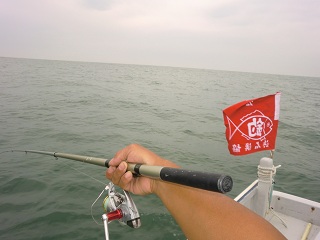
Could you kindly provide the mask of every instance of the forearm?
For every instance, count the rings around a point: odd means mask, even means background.
[[[222,194],[187,187],[183,187],[168,183],[158,182],[154,188],[155,192],[159,197],[175,219],[189,240],[196,240],[201,239],[205,240],[220,239],[285,239],[274,227],[262,218],[258,216],[232,199]]]

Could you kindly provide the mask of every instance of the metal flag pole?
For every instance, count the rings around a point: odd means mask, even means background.
[[[142,176],[183,185],[197,188],[216,192],[225,193],[231,191],[233,184],[232,178],[230,176],[221,174],[204,172],[200,171],[186,170],[178,168],[174,168],[158,166],[152,166],[140,164],[136,164],[128,163],[127,171],[130,171],[134,174],[138,176]],[[65,153],[52,152],[32,150],[11,150],[11,152],[20,152],[40,154],[52,156],[58,158],[63,158],[92,164],[108,168],[110,160],[102,158]]]

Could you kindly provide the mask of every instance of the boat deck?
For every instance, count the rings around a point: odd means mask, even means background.
[[[266,219],[271,223],[289,239],[303,239],[303,235],[308,236],[304,239],[320,239],[320,204],[316,202],[301,198],[293,195],[287,194],[282,192],[274,191],[272,197],[271,206],[278,216],[286,223],[287,227],[285,226],[275,214],[271,213],[267,214]]]
[[[265,218],[272,224],[289,240],[299,240],[303,239],[314,240],[320,240],[320,203],[281,192],[277,191],[273,191],[271,203],[270,205],[272,210],[268,212]],[[256,181],[234,199],[255,212],[256,200],[255,196],[257,189],[258,181]]]

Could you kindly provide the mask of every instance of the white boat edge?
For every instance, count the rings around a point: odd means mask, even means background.
[[[296,196],[278,191],[273,191],[273,179],[276,171],[273,165],[273,160],[269,158],[264,158],[260,160],[260,164],[258,167],[258,179],[251,184],[234,199],[236,201],[263,217],[279,230],[287,239],[292,240],[320,240],[320,203]],[[268,180],[268,173],[265,171],[269,168],[271,177],[269,182]],[[263,174],[261,174],[261,165],[265,165],[262,168]]]

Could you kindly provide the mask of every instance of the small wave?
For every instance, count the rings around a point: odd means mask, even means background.
[[[11,180],[1,187],[1,190],[3,194],[7,194],[14,193],[12,194],[23,193],[28,193],[45,189],[48,186],[43,182],[38,180],[27,178],[19,177]]]

